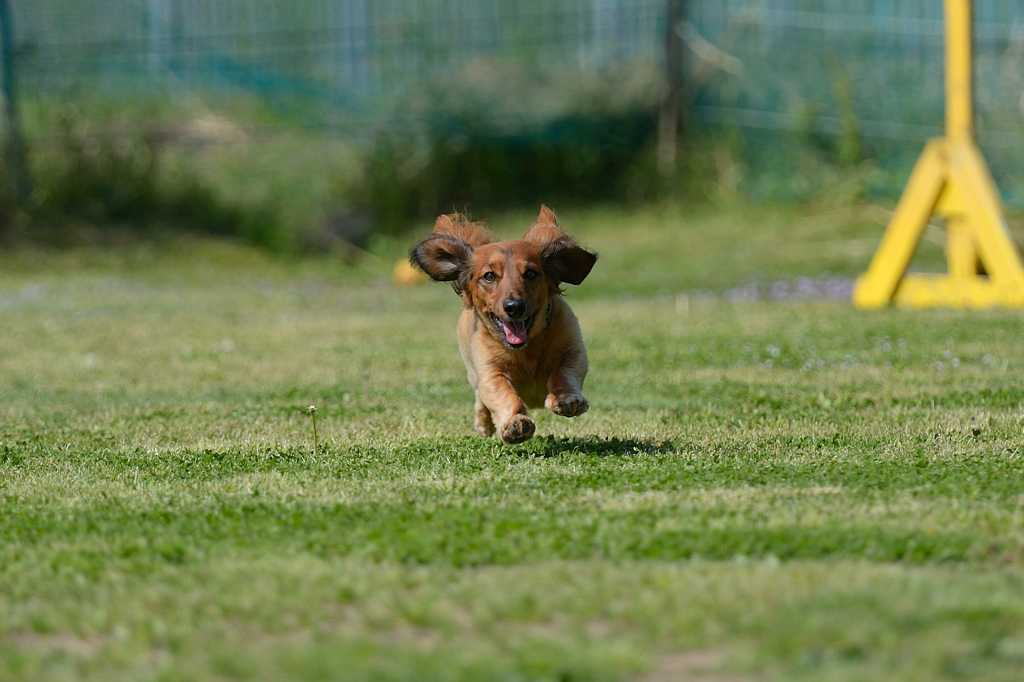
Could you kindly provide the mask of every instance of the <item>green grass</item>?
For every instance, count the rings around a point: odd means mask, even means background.
[[[862,270],[882,229],[869,210],[809,216],[790,210],[693,211],[669,209],[561,211],[562,222],[603,255],[591,279],[569,292],[591,354],[590,413],[573,421],[539,413],[537,439],[513,448],[471,436],[472,397],[453,340],[459,302],[445,285],[395,290],[387,274],[406,244],[382,242],[355,267],[324,260],[284,261],[222,243],[171,241],[128,251],[18,252],[0,258],[0,681],[15,680],[720,680],[1017,680],[1024,665],[1024,361],[1020,348],[1021,312],[854,311],[846,301],[728,303],[721,293],[732,286]],[[526,213],[496,216],[494,227],[509,237],[529,224]],[[313,453],[309,405],[317,405],[321,450]],[[935,263],[934,243],[919,262]]]

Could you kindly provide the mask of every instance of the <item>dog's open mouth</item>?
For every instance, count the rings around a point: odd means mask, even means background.
[[[524,347],[527,343],[529,339],[529,331],[532,326],[535,316],[531,316],[523,320],[502,319],[492,314],[490,315],[496,327],[503,335],[505,343],[511,348],[515,349]]]

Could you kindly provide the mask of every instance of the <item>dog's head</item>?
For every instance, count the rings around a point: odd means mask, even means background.
[[[413,246],[409,259],[435,280],[451,282],[455,291],[461,295],[466,307],[475,309],[492,336],[511,349],[525,348],[531,336],[541,333],[547,326],[551,300],[562,293],[562,283],[580,284],[590,272],[598,255],[583,248],[559,227],[555,214],[543,205],[540,214],[522,240],[494,242],[491,233],[480,223],[471,223],[459,214],[439,217],[431,236]]]

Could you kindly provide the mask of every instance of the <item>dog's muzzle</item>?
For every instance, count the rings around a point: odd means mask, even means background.
[[[523,320],[519,320],[503,319],[491,314],[491,318],[495,326],[502,335],[506,345],[512,349],[516,349],[525,347],[529,339],[529,331],[533,324],[535,316],[531,316]]]

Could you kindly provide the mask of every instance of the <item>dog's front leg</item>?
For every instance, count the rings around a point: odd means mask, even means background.
[[[582,394],[582,385],[588,370],[588,363],[585,351],[579,350],[572,350],[564,355],[549,377],[548,386],[548,394],[545,400],[545,406],[555,414],[567,417],[574,417],[589,411],[589,402]]]
[[[481,375],[477,391],[477,402],[485,410],[489,410],[491,420],[503,442],[507,444],[523,443],[533,437],[536,428],[534,422],[527,414],[527,407],[515,391],[506,377],[498,372],[488,375]],[[477,417],[481,416],[478,408]]]

